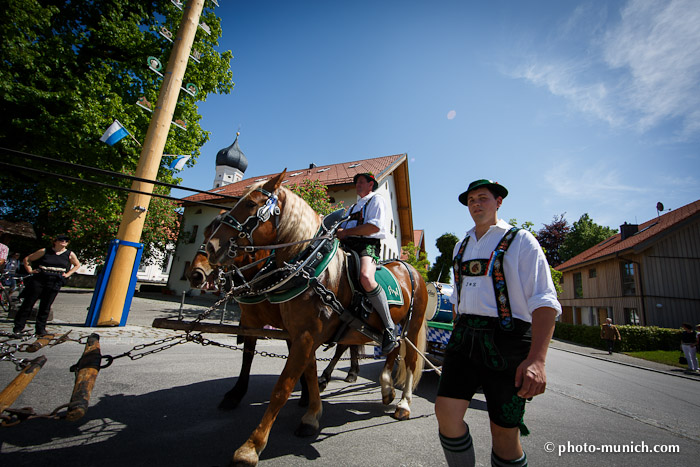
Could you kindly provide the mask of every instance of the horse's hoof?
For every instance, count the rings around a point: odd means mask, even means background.
[[[344,381],[349,383],[353,383],[357,381],[357,374],[353,374],[349,373],[346,377]]]
[[[410,419],[410,411],[406,409],[402,408],[397,408],[392,416],[393,418],[397,420],[402,421]]]
[[[237,450],[233,458],[230,463],[228,467],[253,467],[257,465],[259,457],[254,450],[243,453],[239,453]]]
[[[236,399],[232,398],[224,397],[221,401],[218,406],[218,409],[221,410],[227,411],[235,409],[239,405],[240,401],[240,399]]]
[[[392,389],[389,394],[383,395],[382,396],[382,402],[384,405],[388,405],[392,403],[395,398],[395,392],[392,387]]]
[[[294,435],[298,437],[314,437],[318,435],[320,428],[315,426],[303,423],[300,424],[295,431]]]
[[[318,379],[318,383],[319,391],[322,392],[323,392],[327,386],[328,382],[327,378],[321,377]]]

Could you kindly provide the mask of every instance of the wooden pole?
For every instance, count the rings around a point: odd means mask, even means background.
[[[184,10],[182,19],[167,66],[163,82],[142,150],[135,177],[156,181],[158,171],[189,57],[203,7],[204,0],[189,0]],[[137,251],[135,247],[124,245],[119,245],[106,289],[97,324],[99,326],[119,326]],[[140,241],[144,223],[151,196],[146,194],[130,193],[123,214],[117,237],[120,240],[136,243]],[[150,183],[134,181],[131,189],[152,193],[154,185]]]
[[[23,392],[34,377],[43,366],[47,360],[45,356],[42,355],[31,361],[29,365],[24,368],[16,377],[0,394],[0,413],[12,405],[19,395]]]
[[[90,397],[100,368],[101,360],[101,351],[99,341],[99,335],[93,333],[88,338],[83,355],[75,367],[75,379],[74,388],[66,417],[70,421],[76,421],[83,417],[88,410]]]
[[[220,333],[245,336],[251,336],[263,338],[265,337],[269,338],[286,340],[290,338],[289,333],[285,330],[245,328],[234,325],[229,325],[205,323],[196,323],[193,328],[193,322],[188,322],[163,318],[155,318],[151,327],[163,329],[205,332],[208,333]]]

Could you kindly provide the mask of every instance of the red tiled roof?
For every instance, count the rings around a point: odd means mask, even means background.
[[[659,239],[675,226],[695,216],[700,214],[700,199],[640,225],[638,232],[622,241],[621,234],[614,235],[554,268],[560,271],[572,268],[581,264],[590,262],[625,251],[632,250],[636,252],[644,250],[650,243]]]
[[[346,162],[341,163],[294,170],[287,170],[284,180],[288,180],[287,185],[301,183],[304,179],[317,180],[329,187],[347,184],[352,184],[354,176],[359,173],[372,172],[380,183],[385,176],[405,158],[407,154],[389,156]],[[209,190],[210,194],[197,194],[182,198],[183,202],[203,201],[216,202],[221,199],[213,193],[218,193],[230,196],[240,197],[249,187],[257,181],[271,178],[278,173],[253,177],[220,187]]]

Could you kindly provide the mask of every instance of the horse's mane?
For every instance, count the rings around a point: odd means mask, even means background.
[[[320,215],[315,211],[300,197],[285,187],[280,187],[280,191],[284,194],[284,206],[278,227],[278,241],[282,243],[294,242],[301,240],[313,238],[316,234],[320,226]],[[290,248],[288,252],[294,255],[302,251],[309,244],[301,244]]]

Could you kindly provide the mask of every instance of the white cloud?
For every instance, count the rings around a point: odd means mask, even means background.
[[[700,134],[700,17],[700,3],[696,0],[630,0],[620,11],[619,21],[613,23],[614,15],[608,17],[589,8],[577,8],[559,28],[561,35],[557,39],[571,43],[577,39],[588,43],[578,53],[571,55],[573,48],[563,51],[565,58],[537,58],[517,70],[514,75],[546,88],[553,94],[567,99],[577,110],[596,117],[613,126],[628,126],[644,132],[669,122],[677,124],[677,138],[688,139]],[[587,33],[582,25],[590,25]],[[607,21],[601,30],[602,19]]]
[[[641,187],[627,184],[617,170],[612,168],[603,162],[587,164],[582,167],[575,167],[571,161],[558,160],[555,166],[545,172],[545,179],[556,195],[574,199],[597,201],[607,200],[612,201],[623,196],[627,196],[631,193],[642,193],[648,191]]]
[[[447,114],[447,119],[450,120],[454,119],[456,116],[456,111],[454,110],[450,110]]]

